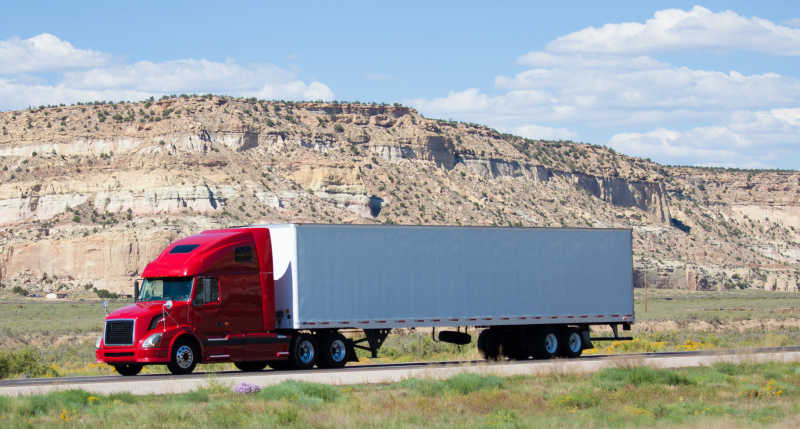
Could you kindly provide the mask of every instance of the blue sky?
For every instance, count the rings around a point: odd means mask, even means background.
[[[358,100],[410,104],[429,117],[477,122],[530,138],[567,139],[611,146],[619,151],[664,163],[800,169],[800,7],[789,1],[734,2],[495,2],[408,2],[386,5],[376,2],[313,2],[303,6],[262,2],[193,2],[139,2],[136,6],[107,2],[31,2],[5,6],[0,21],[0,110],[100,99],[138,99],[172,93],[215,93],[269,98]]]

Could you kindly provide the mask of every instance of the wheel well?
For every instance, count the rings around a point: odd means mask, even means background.
[[[179,335],[174,338],[170,347],[170,353],[175,344],[179,342],[184,340],[192,344],[199,351],[202,356],[204,350],[199,341],[192,335],[187,333],[184,333]]]

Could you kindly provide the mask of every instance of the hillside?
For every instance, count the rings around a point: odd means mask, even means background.
[[[233,225],[288,222],[533,226],[632,227],[637,286],[701,289],[751,287],[796,291],[800,275],[800,171],[750,171],[666,166],[619,154],[605,147],[570,142],[534,141],[500,133],[484,126],[428,119],[409,108],[397,105],[272,102],[216,96],[181,96],[146,102],[43,107],[0,113],[0,280],[5,287],[21,286],[29,290],[81,292],[94,287],[129,293],[132,281],[167,242],[201,230]]]

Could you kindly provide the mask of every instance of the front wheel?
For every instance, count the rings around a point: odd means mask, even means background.
[[[167,364],[168,369],[174,374],[179,375],[191,373],[195,368],[200,358],[198,349],[193,343],[184,339],[178,341],[175,345],[172,350],[170,363]]]
[[[266,361],[248,361],[244,362],[234,362],[234,364],[238,369],[242,371],[249,372],[261,371],[267,366],[268,362]]]
[[[142,370],[143,366],[142,364],[132,363],[123,363],[119,364],[115,364],[114,366],[116,370],[120,375],[127,376],[134,376],[138,374]]]

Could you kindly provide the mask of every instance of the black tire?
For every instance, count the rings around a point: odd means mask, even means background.
[[[486,360],[498,360],[500,353],[500,344],[498,332],[491,328],[482,331],[479,335],[477,342],[478,350]]]
[[[175,344],[171,352],[171,360],[167,365],[168,369],[174,374],[179,375],[192,373],[200,359],[200,353],[198,348],[193,342],[186,339],[180,339]]]
[[[287,360],[268,361],[267,364],[274,370],[286,370],[291,369],[292,365],[291,361],[287,359]]]
[[[344,336],[337,332],[322,334],[319,342],[320,346],[318,364],[319,368],[341,368],[346,365],[348,356],[347,343]]]
[[[561,350],[559,354],[562,356],[571,358],[578,357],[582,354],[584,343],[582,333],[579,329],[573,328],[568,328],[562,332],[561,343]]]
[[[268,362],[266,361],[247,361],[243,362],[234,362],[234,365],[240,370],[246,372],[250,372],[261,371],[267,366]]]
[[[122,363],[118,364],[113,365],[119,374],[125,376],[134,376],[140,373],[143,367],[143,364],[133,363]]]
[[[312,335],[304,334],[298,334],[293,340],[290,349],[290,360],[294,368],[299,369],[310,369],[315,365],[318,355],[317,351],[318,349],[315,339]]]
[[[501,336],[501,344],[502,348],[501,355],[512,360],[527,360],[533,353],[530,349],[529,342],[527,339],[527,333],[524,327],[515,327],[511,328],[506,328]]]
[[[535,350],[534,357],[541,359],[549,359],[557,355],[560,347],[559,344],[560,343],[558,334],[554,328],[550,327],[546,327],[541,329],[536,337],[535,344]]]

